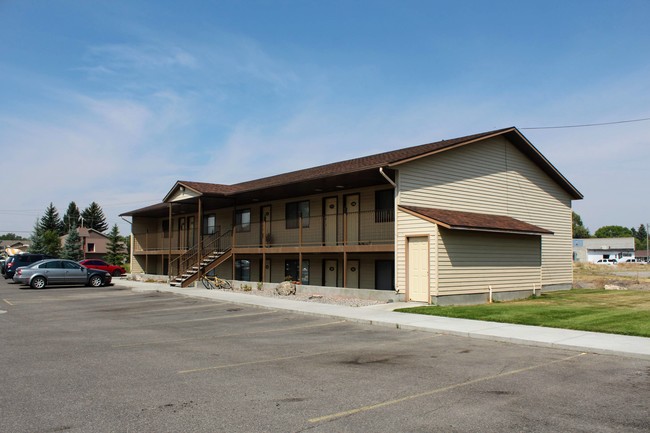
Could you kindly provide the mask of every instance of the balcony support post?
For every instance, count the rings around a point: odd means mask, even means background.
[[[171,264],[172,242],[173,235],[172,212],[172,205],[171,201],[168,205],[168,224],[169,234],[168,241],[169,245],[168,250],[168,278],[171,280],[172,273],[171,268]]]
[[[343,257],[343,286],[344,288],[348,286],[347,281],[347,268],[348,270],[347,261],[347,252],[344,248]]]
[[[297,278],[299,282],[302,282],[302,230],[303,218],[301,213],[299,216],[299,258],[298,263],[299,265],[298,270],[299,272]]]
[[[261,278],[262,282],[266,282],[266,222],[265,217],[262,221],[262,271]]]
[[[202,208],[202,200],[200,196],[198,199],[197,222],[197,236],[198,240],[197,253],[198,260],[197,264],[198,270],[197,268],[198,278],[201,278],[202,271],[201,267],[203,248],[202,229],[202,225],[203,221],[202,216],[203,211]]]

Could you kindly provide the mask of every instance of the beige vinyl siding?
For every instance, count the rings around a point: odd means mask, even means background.
[[[540,267],[541,261],[540,236],[514,235],[450,230],[440,227],[438,246],[438,295],[486,293],[491,286],[494,292],[508,291],[540,289],[541,279]]]
[[[406,269],[406,262],[407,258],[406,249],[407,237],[416,236],[428,236],[431,247],[429,254],[429,275],[430,281],[429,285],[431,294],[435,296],[436,290],[436,273],[435,244],[437,226],[429,222],[402,211],[398,210],[396,215],[397,233],[395,258],[396,270],[396,290],[404,294],[407,286],[406,281],[407,274]]]
[[[510,216],[554,232],[542,237],[542,277],[544,285],[572,283],[571,196],[505,138],[498,137],[444,152],[399,166],[399,195],[398,204],[439,208]]]

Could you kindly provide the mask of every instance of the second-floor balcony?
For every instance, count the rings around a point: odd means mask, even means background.
[[[201,227],[201,244],[206,245],[226,235],[230,238],[229,243],[235,251],[255,253],[309,252],[366,251],[394,251],[394,213],[390,211],[367,211],[319,216],[303,216],[293,219],[278,219],[254,222],[242,221],[233,227],[232,222],[219,221],[213,226]],[[199,227],[193,225],[179,225],[172,221],[170,230],[146,230],[133,232],[134,241],[133,250],[135,254],[181,254],[199,245]]]

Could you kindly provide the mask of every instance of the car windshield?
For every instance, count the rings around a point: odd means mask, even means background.
[[[28,268],[33,268],[38,266],[44,262],[45,262],[45,259],[32,263],[25,267]]]

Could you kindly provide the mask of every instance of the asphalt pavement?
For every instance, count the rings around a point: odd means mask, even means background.
[[[395,302],[362,307],[357,307],[293,300],[289,298],[276,298],[243,293],[218,290],[207,290],[203,288],[176,288],[166,284],[134,281],[125,279],[115,279],[114,284],[125,286],[139,292],[151,291],[168,293],[197,298],[218,300],[276,310],[288,310],[298,313],[317,316],[339,318],[353,322],[404,329],[408,329],[532,346],[557,348],[597,354],[610,354],[645,359],[650,359],[650,338],[552,328],[422,315],[395,312],[394,310],[424,304],[409,302]]]

